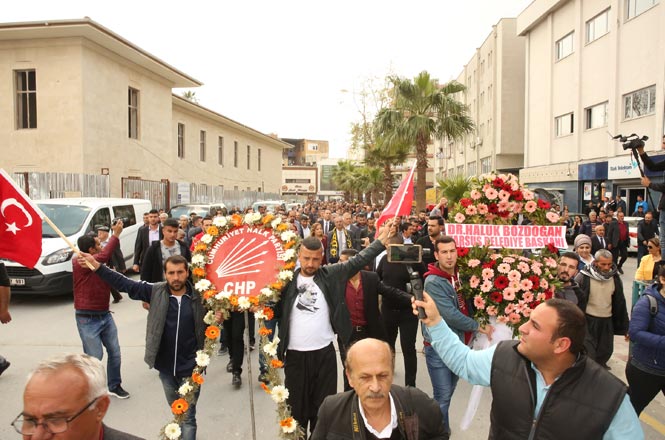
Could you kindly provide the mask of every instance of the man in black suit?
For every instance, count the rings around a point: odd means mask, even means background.
[[[134,249],[134,257],[132,270],[137,273],[140,273],[140,270],[144,256],[152,242],[161,240],[163,237],[162,228],[159,219],[159,211],[156,209],[151,209],[148,214],[148,225],[143,226],[138,229]]]
[[[384,295],[401,302],[406,306],[411,303],[411,295],[401,290],[383,284],[375,272],[362,270],[351,277],[346,284],[345,301],[351,317],[352,327],[351,338],[345,343],[338,340],[342,365],[345,361],[347,348],[357,340],[368,338],[387,340],[387,336],[380,315],[378,294]],[[359,253],[354,249],[345,249],[341,254],[339,263],[347,261]],[[344,391],[351,390],[347,378],[344,374]]]
[[[362,249],[362,234],[360,229],[352,223],[353,219],[351,213],[347,211],[348,212],[344,212],[342,216],[344,227],[349,233],[351,237],[353,245],[353,248],[359,251]]]
[[[179,227],[177,219],[169,218],[164,221],[162,231],[163,235],[163,239],[152,243],[146,252],[141,267],[141,280],[152,283],[164,281],[164,262],[170,257],[174,255],[182,255],[188,262],[191,261],[191,254],[189,249],[185,243],[181,242],[176,239]]]
[[[608,242],[605,236],[605,226],[599,223],[595,228],[595,235],[591,239],[592,244],[592,248],[591,252],[594,256],[597,250],[604,249],[608,249]]]
[[[327,236],[327,245],[325,250],[326,254],[326,260],[330,265],[338,262],[342,251],[346,249],[353,248],[353,242],[350,233],[344,227],[343,221],[342,217],[338,216],[335,219],[334,223],[335,227]]]
[[[323,229],[323,234],[328,235],[334,228],[334,223],[331,217],[332,212],[328,209],[324,210],[319,211],[322,212],[322,217],[317,221],[322,225]]]

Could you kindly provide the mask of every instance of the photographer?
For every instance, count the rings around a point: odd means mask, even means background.
[[[646,168],[652,171],[665,171],[665,160],[655,163],[647,154],[644,150],[644,144],[640,145],[636,149]],[[665,199],[662,195],[658,204],[659,218],[660,241],[661,243],[665,242]],[[665,192],[665,183],[654,183],[647,177],[645,176],[641,178],[641,183],[646,187],[662,193]],[[661,248],[662,255],[665,257],[665,246]],[[665,146],[665,136],[663,136],[663,146]]]

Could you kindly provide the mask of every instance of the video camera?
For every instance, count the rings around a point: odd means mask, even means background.
[[[640,137],[634,133],[628,136],[624,136],[620,134],[612,137],[615,140],[619,140],[622,144],[624,150],[634,150],[638,148],[642,148],[645,146],[645,142],[649,139],[647,135]]]
[[[389,244],[387,250],[387,261],[392,263],[405,264],[411,281],[407,284],[407,289],[408,293],[412,293],[417,300],[423,301],[423,283],[419,273],[413,270],[411,264],[420,264],[422,260],[423,251],[429,252],[429,249],[423,249],[421,245],[413,244]],[[419,307],[418,310],[420,319],[427,318],[423,309]]]

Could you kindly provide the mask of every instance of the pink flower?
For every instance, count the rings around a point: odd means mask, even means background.
[[[519,280],[514,280],[516,281],[511,281],[508,286],[516,291],[517,291],[520,289],[520,285]]]
[[[547,289],[549,287],[549,283],[548,282],[545,278],[541,278],[540,283],[540,287],[543,289]]]
[[[500,200],[504,201],[508,201],[511,195],[510,192],[506,191],[502,189],[502,190],[499,191],[498,196]]]
[[[513,213],[514,213],[518,214],[522,212],[523,208],[523,203],[519,202],[515,202],[514,204],[513,202]]]
[[[546,213],[546,218],[552,223],[556,223],[559,221],[560,217],[557,213],[550,211]]]
[[[495,260],[496,260],[502,256],[499,254],[494,253],[490,255],[490,259]]]
[[[479,214],[484,215],[488,213],[488,208],[486,204],[479,203],[477,206],[477,210]]]
[[[525,200],[529,201],[534,199],[534,193],[531,191],[525,188],[522,192],[523,192],[523,196]]]
[[[528,291],[532,289],[533,285],[533,283],[528,279],[522,279],[520,283],[520,286],[523,291]]]
[[[521,279],[521,275],[519,271],[515,270],[510,270],[512,271],[509,271],[507,276],[511,282],[520,281]]]
[[[540,292],[539,294],[538,292],[536,299],[538,300],[536,301],[541,301],[541,302],[546,300],[546,296],[544,292]]]
[[[521,318],[519,314],[515,313],[511,313],[509,317],[511,323],[514,324],[518,324],[521,320]]]
[[[543,274],[542,273],[542,271],[539,265],[534,265],[536,264],[532,265],[531,270],[532,270],[534,274],[539,275]]]
[[[513,257],[507,256],[508,257],[504,257],[503,261],[506,263],[507,263],[511,264],[515,262],[515,259]]]
[[[493,270],[489,268],[484,268],[482,271],[482,276],[483,280],[488,280],[494,277],[495,275]]]
[[[524,302],[529,303],[533,302],[534,297],[532,292],[528,291],[524,293],[523,293],[522,297],[524,301]]]
[[[485,307],[485,302],[483,298],[479,295],[476,295],[474,298],[474,306],[478,309],[484,309]]]
[[[498,312],[497,307],[493,305],[491,305],[486,308],[486,313],[490,316],[496,316]]]
[[[509,287],[503,290],[503,294],[504,300],[509,301],[513,301],[515,298],[515,290]]]
[[[457,213],[454,218],[455,222],[458,223],[463,223],[466,217],[461,213]]]
[[[520,188],[519,183],[515,180],[514,179],[511,183],[511,189],[513,192],[518,190]]]
[[[477,213],[477,209],[476,206],[472,205],[469,205],[465,210],[466,214],[469,216],[475,215]]]
[[[507,305],[504,310],[504,313],[508,314],[512,313],[515,309],[515,305],[511,303]]]
[[[478,190],[474,189],[470,191],[470,198],[474,200],[479,200],[482,196],[482,195]]]
[[[484,193],[485,193],[486,198],[490,200],[494,200],[498,197],[498,193],[495,189],[490,187],[491,188],[486,189]]]
[[[470,268],[474,268],[480,265],[480,260],[476,259],[470,259],[467,263],[467,264]]]
[[[526,262],[520,261],[517,266],[518,268],[521,272],[526,274],[527,273],[530,271],[530,267],[529,266]]]
[[[557,263],[556,260],[550,257],[548,257],[545,259],[545,263],[548,267],[552,268],[556,268],[557,267]]]
[[[504,262],[504,263],[499,264],[498,268],[497,266],[497,271],[503,274],[507,274],[510,270],[510,265]]]
[[[474,275],[470,277],[469,283],[470,287],[475,289],[476,288],[477,288],[480,283],[480,279],[476,276]]]
[[[504,315],[501,315],[497,316],[497,323],[499,323],[506,324],[509,320],[509,318]]]
[[[532,311],[530,307],[525,307],[522,311],[522,315],[525,317],[529,317]]]
[[[498,203],[498,210],[502,212],[509,211],[511,210],[510,202],[506,200],[503,200]]]
[[[484,281],[480,288],[480,289],[483,293],[487,293],[492,290],[493,286],[493,283],[489,280],[485,280],[487,281]]]
[[[486,221],[490,223],[497,217],[495,214],[488,213],[485,217]]]
[[[532,213],[536,211],[537,207],[537,203],[532,200],[530,201],[528,201],[524,206],[524,210],[529,213]]]

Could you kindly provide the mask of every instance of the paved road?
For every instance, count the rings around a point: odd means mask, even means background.
[[[73,316],[72,298],[37,298],[15,296],[12,300],[11,309],[13,320],[10,324],[0,327],[0,352],[12,362],[12,366],[0,377],[0,439],[19,438],[9,424],[22,408],[22,392],[27,372],[41,359],[60,352],[80,351],[81,347]],[[157,438],[157,433],[170,416],[156,372],[147,368],[143,361],[146,312],[141,307],[139,303],[126,298],[118,304],[113,304],[112,309],[118,327],[123,359],[122,367],[123,385],[131,394],[131,398],[126,400],[113,399],[106,421],[111,426],[150,439]],[[224,356],[213,359],[201,396],[198,409],[199,439],[207,440],[252,438],[249,407],[249,387],[247,371],[243,373],[243,386],[238,391],[231,386],[231,376],[224,370],[229,357]],[[255,403],[257,439],[277,439],[274,404],[254,381],[252,388]],[[646,439],[659,439],[665,437],[665,398],[659,396],[647,409],[642,416]],[[473,439],[486,438],[489,424],[490,393],[486,389],[483,400],[470,428],[461,432],[456,421],[453,426],[455,439]],[[450,420],[459,421],[464,413],[471,386],[461,380],[453,399]],[[629,346],[620,338],[615,338],[615,352],[609,364],[613,373],[622,379]],[[431,395],[431,388],[423,354],[419,353],[417,386]],[[635,268],[634,256],[625,266],[624,284],[629,302]],[[403,364],[398,351],[396,383],[403,384]],[[252,354],[253,379],[257,376],[258,363],[256,352]],[[419,338],[419,351],[423,344]]]

